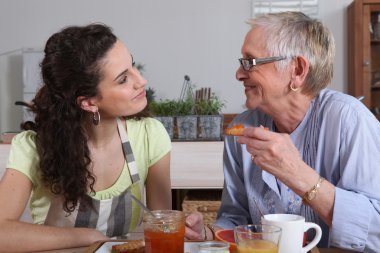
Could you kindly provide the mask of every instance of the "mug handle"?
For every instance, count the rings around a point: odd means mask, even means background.
[[[304,232],[308,231],[310,229],[315,229],[316,233],[316,234],[313,240],[306,245],[306,246],[302,248],[302,253],[306,253],[316,246],[320,240],[322,235],[321,227],[318,224],[309,222],[305,222],[304,228]]]

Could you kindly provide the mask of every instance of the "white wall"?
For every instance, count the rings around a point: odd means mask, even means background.
[[[107,1],[101,0],[0,0],[0,54],[23,48],[42,48],[50,35],[65,26],[75,24],[81,25],[91,22],[102,22],[112,27],[121,40],[125,42],[134,56],[136,61],[145,64],[144,76],[149,80],[149,86],[155,88],[158,98],[175,98],[179,97],[184,75],[189,75],[193,83],[198,87],[210,87],[227,102],[223,112],[228,113],[236,113],[242,111],[245,98],[243,88],[235,79],[235,73],[240,55],[240,48],[248,26],[244,22],[250,15],[250,0],[111,0]],[[22,117],[22,109],[13,105],[15,100],[22,100],[22,84],[20,51],[0,56],[0,132],[17,130]],[[352,0],[320,0],[320,17],[335,35],[337,47],[337,57],[335,62],[334,79],[330,88],[346,92],[346,30],[345,26],[347,6]]]

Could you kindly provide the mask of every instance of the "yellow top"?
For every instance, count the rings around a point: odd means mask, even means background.
[[[50,206],[50,202],[53,195],[47,188],[43,186],[37,172],[39,167],[39,156],[36,149],[36,133],[33,131],[25,131],[20,133],[13,138],[7,166],[7,168],[15,169],[26,175],[31,181],[33,185],[33,190],[30,201],[30,206],[33,222],[39,224],[43,224]],[[138,168],[141,182],[145,182],[149,167],[153,165],[171,150],[171,141],[163,125],[157,120],[153,118],[145,118],[140,120],[127,120],[128,136]],[[122,173],[115,183],[107,189],[96,192],[92,198],[99,200],[110,199],[121,194],[131,185],[131,180],[127,163],[125,163]]]

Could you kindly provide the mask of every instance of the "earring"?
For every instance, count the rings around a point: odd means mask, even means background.
[[[299,86],[298,88],[294,88],[292,85],[292,84],[291,82],[290,86],[289,86],[292,91],[297,92],[299,90]]]
[[[100,114],[97,110],[96,112],[93,112],[93,116],[92,120],[94,125],[97,126],[100,122]]]

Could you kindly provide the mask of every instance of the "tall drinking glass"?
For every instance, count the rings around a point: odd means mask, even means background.
[[[145,247],[145,253],[162,253],[173,252],[184,253],[185,220],[185,216],[183,212],[174,210],[158,210],[152,211],[154,214],[154,216],[148,213],[144,213],[143,220],[144,231]]]
[[[281,236],[281,228],[276,226],[270,225],[250,225],[242,225],[235,227],[234,232],[235,240],[237,245],[238,253],[278,253],[279,244]]]

